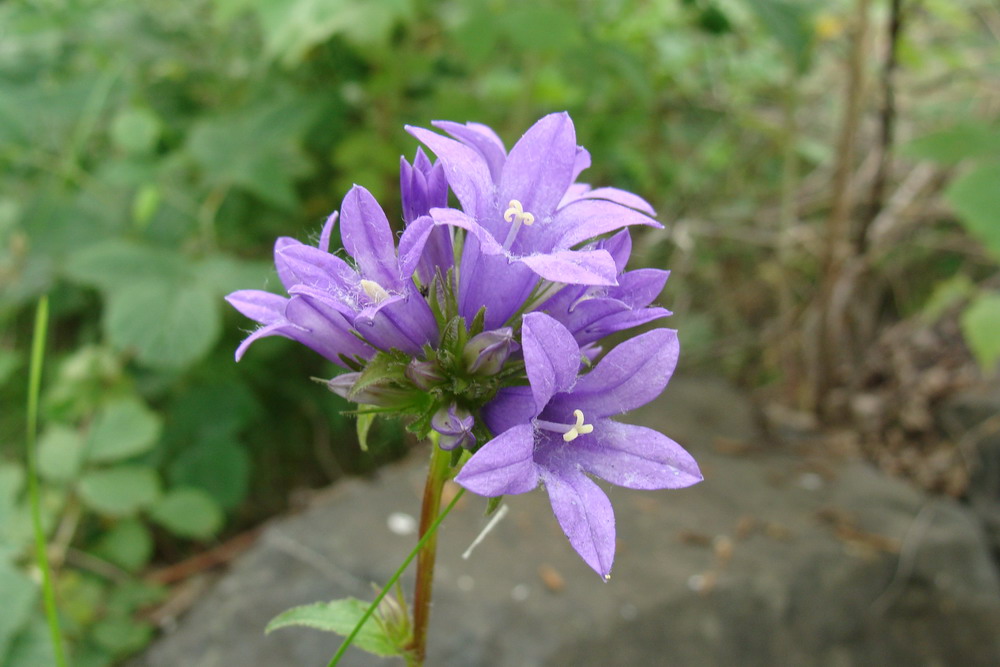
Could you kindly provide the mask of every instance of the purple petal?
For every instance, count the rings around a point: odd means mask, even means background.
[[[582,172],[591,166],[591,155],[586,149],[581,146],[577,146],[571,182],[574,181],[574,183]]]
[[[275,242],[273,253],[276,271],[280,280],[286,291],[296,284],[300,282],[291,268],[282,257],[282,253],[288,249],[306,245],[295,239],[288,237],[278,237]]]
[[[436,321],[430,308],[425,300],[416,294],[393,296],[379,304],[361,311],[354,321],[355,328],[365,339],[375,347],[382,350],[397,349],[412,355],[419,354],[424,344],[436,342],[438,334]]]
[[[578,343],[584,344],[596,341],[611,334],[639,326],[671,315],[671,311],[661,308],[655,307],[653,308],[627,309],[614,313],[608,314],[601,318],[589,323],[585,327],[578,329],[571,328]],[[589,303],[585,303],[580,306],[585,307]]]
[[[633,308],[641,308],[647,306],[659,296],[671,272],[657,269],[638,269],[623,274],[618,277],[619,285],[611,294]]]
[[[697,464],[690,454],[674,441],[653,429],[602,419],[593,422],[594,430],[592,434],[582,435],[566,447],[572,447],[575,460],[587,472],[617,485],[633,489],[674,489],[687,487],[702,481],[703,477]]]
[[[580,285],[617,285],[617,271],[613,258],[606,250],[575,251],[571,250],[559,250],[554,252],[534,255],[518,258],[517,261],[529,267],[539,276],[553,282]]]
[[[412,276],[421,258],[431,232],[435,230],[434,221],[431,217],[426,215],[418,218],[405,229],[399,241],[399,262],[400,278],[404,281],[408,281]],[[443,267],[443,271],[448,268]]]
[[[257,329],[241,342],[235,353],[235,361],[239,362],[242,358],[251,344],[256,341],[262,338],[277,335],[289,338],[283,331],[290,326],[287,322],[278,322]]]
[[[601,242],[598,247],[606,250],[613,256],[619,275],[623,272],[628,261],[631,252],[632,244],[628,229],[624,229]]]
[[[382,209],[376,200],[365,188],[355,185],[344,198],[341,209],[341,234],[344,247],[356,262],[362,276],[379,284],[385,289],[391,291],[398,291],[402,288],[395,249],[393,232]]]
[[[296,242],[285,244],[276,252],[276,266],[283,281],[287,281],[286,288],[290,293],[297,285],[305,285],[321,290],[335,292],[349,292],[356,289],[359,282],[359,276],[345,261],[338,257],[311,246]]]
[[[479,240],[481,252],[490,255],[506,255],[507,253],[502,246],[485,227],[481,225],[473,218],[459,210],[450,208],[431,208],[430,214],[436,224],[456,227],[467,230]]]
[[[536,414],[542,411],[554,394],[568,390],[575,382],[581,361],[580,350],[572,335],[564,326],[548,315],[536,312],[526,314],[523,318],[522,335],[522,343],[525,365],[535,402]]]
[[[554,514],[572,546],[588,565],[606,580],[610,577],[615,551],[615,520],[611,503],[604,493],[595,483],[579,472],[571,458],[560,459],[556,454],[544,461],[540,460],[541,476],[549,496]]]
[[[528,424],[521,424],[505,432],[487,443],[467,461],[454,480],[467,489],[481,496],[492,497],[525,493],[537,487],[539,479],[537,467],[533,461],[534,435],[532,426]]]
[[[335,210],[327,219],[322,230],[318,247],[322,252],[329,252],[329,247],[332,233],[340,214]]]
[[[506,158],[506,151],[502,142],[492,130],[484,125],[471,123],[464,125],[449,121],[433,121],[432,125],[450,134],[463,143],[479,152],[487,164],[493,182],[499,181]]]
[[[285,311],[285,316],[293,326],[282,330],[282,334],[307,346],[334,363],[343,366],[340,355],[370,358],[374,351],[351,332],[352,326],[343,315],[320,301],[315,301],[306,296],[295,296],[290,299]]]
[[[334,294],[329,291],[316,288],[305,285],[296,285],[288,292],[292,296],[306,296],[312,303],[319,302],[323,303],[325,307],[337,311],[351,322],[359,311],[358,294],[361,290],[360,286],[355,292]]]
[[[658,396],[665,387],[677,363],[679,348],[676,331],[668,329],[657,329],[632,338],[619,345],[608,353],[593,370],[578,379],[571,393],[555,396],[547,411],[553,411],[551,417],[543,413],[542,417],[553,421],[566,420],[574,409],[582,410],[588,422],[622,413],[646,404]]]
[[[538,415],[539,411],[535,409],[535,400],[530,386],[513,386],[500,389],[494,399],[483,408],[482,413],[483,420],[491,433],[497,434],[502,433],[520,424],[528,423]]]
[[[590,198],[607,200],[642,212],[651,216],[655,216],[655,211],[651,205],[644,199],[632,193],[612,187],[603,187],[594,189],[586,193],[583,197]]]
[[[477,217],[486,215],[488,211],[496,208],[493,193],[493,183],[486,160],[478,152],[456,140],[445,137],[423,128],[405,126],[407,131],[433,151],[444,166],[448,183],[466,212]]]
[[[242,314],[249,318],[266,325],[284,321],[284,312],[288,299],[275,294],[258,290],[239,290],[226,296],[225,299]]]
[[[544,220],[552,215],[565,192],[572,182],[577,153],[575,132],[572,121],[566,112],[546,115],[530,128],[510,151],[499,184],[499,203],[505,207],[510,200],[519,200],[525,211],[531,212],[537,220]]]
[[[525,302],[538,282],[538,276],[529,268],[519,263],[512,263],[506,255],[482,253],[479,241],[471,235],[466,238],[462,258],[459,289],[459,314],[471,321],[481,307],[486,307],[485,327],[491,329],[511,325],[510,321]]]
[[[556,213],[551,226],[552,233],[561,232],[560,236],[555,242],[555,247],[567,248],[596,237],[631,225],[642,225],[663,228],[659,222],[639,212],[612,202],[603,200],[581,199],[562,208]]]

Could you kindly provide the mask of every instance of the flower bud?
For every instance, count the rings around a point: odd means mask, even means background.
[[[452,404],[446,408],[442,407],[431,417],[431,426],[440,436],[439,445],[442,449],[451,450],[459,446],[471,448],[475,445],[476,439],[472,432],[476,420],[471,413],[455,404]]]
[[[475,375],[481,375],[488,376],[497,374],[501,369],[513,350],[517,348],[513,338],[513,330],[509,327],[504,327],[499,329],[483,332],[473,337],[466,345],[463,351],[463,356],[469,372]]]
[[[445,380],[445,376],[436,362],[428,361],[422,361],[412,360],[406,368],[405,373],[406,377],[422,390],[427,391]]]
[[[447,183],[441,163],[432,164],[419,147],[412,166],[401,158],[400,180],[402,207],[406,224],[410,224],[421,216],[428,214],[431,208],[447,206]]]
[[[341,374],[327,381],[327,386],[330,391],[352,402],[387,407],[391,407],[399,404],[407,399],[408,393],[405,389],[385,384],[372,384],[356,392],[351,391],[362,373],[355,372]]]

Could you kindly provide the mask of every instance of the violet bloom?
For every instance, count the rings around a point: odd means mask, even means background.
[[[616,286],[566,286],[536,308],[540,311],[546,312],[565,326],[581,346],[585,346],[613,333],[644,324],[672,314],[665,308],[649,306],[662,290],[669,276],[669,271],[653,269],[624,270],[631,251],[631,241],[628,230],[622,230],[611,237],[597,242],[593,247],[607,250],[613,256],[618,273]]]
[[[498,136],[485,125],[438,121],[433,124],[456,138],[452,139],[422,128],[406,128],[437,155],[463,211],[435,207],[429,211],[436,224],[462,228],[468,232],[463,251],[459,289],[459,313],[470,319],[485,304],[487,329],[506,324],[531,295],[540,278],[555,283],[578,285],[615,285],[617,272],[612,256],[604,249],[574,249],[578,244],[630,225],[661,226],[646,214],[653,211],[640,197],[609,187],[591,191],[585,186],[573,184],[578,174],[590,164],[589,154],[576,144],[575,128],[566,112],[546,115],[526,132],[508,154]]]
[[[362,187],[355,185],[344,198],[340,212],[341,234],[344,247],[357,268],[329,252],[330,240],[338,215],[330,215],[316,248],[286,237],[279,238],[275,245],[275,263],[278,275],[290,298],[258,290],[240,290],[225,297],[240,312],[264,325],[242,342],[235,354],[238,361],[252,342],[267,336],[280,335],[301,342],[339,365],[347,367],[342,358],[370,359],[377,350],[397,349],[416,355],[426,343],[437,341],[437,325],[429,306],[414,286],[411,279],[432,225],[428,216],[418,220],[401,235],[398,258],[392,230],[384,213],[372,195]]]
[[[409,164],[404,158],[400,158],[400,190],[404,221],[409,226],[428,214],[432,208],[446,207],[448,199],[448,185],[442,164],[438,162],[432,164],[422,149],[418,147],[413,164]],[[429,285],[433,279],[438,268],[444,276],[454,263],[453,246],[450,229],[446,227],[438,227],[429,231],[425,245],[416,269],[416,274],[422,285]]]
[[[574,549],[601,576],[609,579],[615,551],[615,519],[609,499],[587,473],[626,488],[641,489],[683,488],[703,480],[697,464],[680,445],[652,429],[617,422],[609,418],[650,402],[663,391],[676,365],[679,349],[675,331],[661,328],[632,338],[609,352],[589,373],[578,377],[581,355],[577,342],[565,327],[543,313],[529,313],[523,317],[522,344],[530,387],[512,387],[501,390],[494,401],[484,409],[485,422],[498,435],[473,455],[455,479],[459,484],[478,494],[490,497],[528,492],[544,482],[556,517]]]

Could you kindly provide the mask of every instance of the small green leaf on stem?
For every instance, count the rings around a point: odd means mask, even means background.
[[[268,633],[289,626],[303,626],[347,636],[361,620],[367,611],[369,605],[363,601],[355,598],[346,598],[325,603],[317,603],[291,608],[273,618],[264,631]],[[403,650],[400,646],[396,646],[370,615],[352,642],[359,648],[373,654],[385,657],[401,655]]]

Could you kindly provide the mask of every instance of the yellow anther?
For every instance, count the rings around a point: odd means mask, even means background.
[[[365,279],[360,280],[360,284],[363,290],[368,297],[378,305],[390,297],[389,293],[380,285],[377,282]]]
[[[513,198],[509,203],[509,207],[504,214],[504,218],[507,222],[514,223],[520,223],[530,227],[536,218],[530,213],[524,211],[521,202]]]
[[[574,440],[580,435],[584,435],[593,432],[594,428],[592,424],[584,424],[584,415],[582,411],[578,409],[573,412],[576,419],[576,424],[571,427],[567,432],[562,435],[565,442],[570,442]]]

